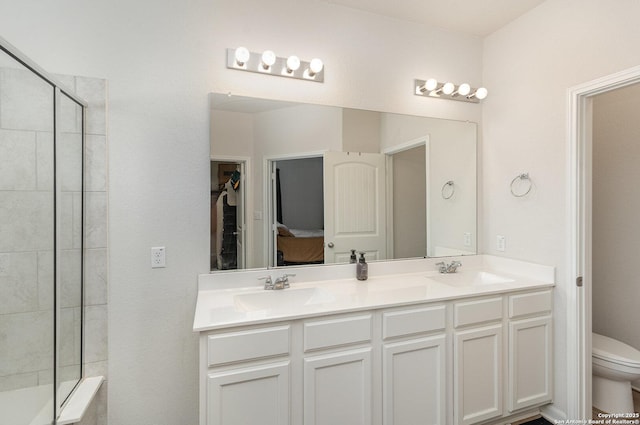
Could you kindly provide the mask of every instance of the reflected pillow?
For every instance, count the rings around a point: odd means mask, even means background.
[[[294,234],[291,233],[286,226],[278,226],[278,234],[279,236],[288,237],[294,237]]]

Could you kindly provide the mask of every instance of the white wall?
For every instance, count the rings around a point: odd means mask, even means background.
[[[636,267],[640,234],[640,223],[637,218],[640,207],[640,168],[638,164],[640,160],[640,83],[596,96],[593,101],[593,298],[593,331],[614,338],[640,349],[640,334],[638,327],[640,312],[637,305],[640,298],[640,287]],[[640,388],[640,380],[636,384]]]
[[[632,0],[619,0],[613,3],[600,0],[548,0],[524,16],[486,38],[484,45],[484,82],[490,93],[483,106],[482,191],[484,226],[482,252],[557,266],[555,300],[555,373],[554,408],[565,412],[567,408],[566,378],[566,294],[575,289],[572,281],[567,281],[568,218],[567,213],[568,192],[567,123],[567,88],[638,65],[637,42],[640,37],[640,29],[636,19],[640,14],[640,2]],[[509,193],[509,183],[517,174],[528,171],[535,185],[528,197],[516,198]],[[495,250],[496,234],[506,235],[506,251],[502,253]]]
[[[381,144],[384,149],[429,136],[429,207],[430,221],[428,254],[433,256],[438,255],[450,255],[454,252],[467,252],[474,251],[478,237],[476,218],[477,202],[476,182],[477,172],[476,162],[477,154],[477,123],[390,114],[385,114],[381,122]],[[445,200],[442,195],[442,187],[448,180],[453,180],[455,189],[451,199]],[[470,233],[472,246],[464,246],[464,233]],[[449,195],[448,189],[444,195]]]
[[[380,153],[380,123],[382,114],[380,112],[345,108],[342,111],[343,118],[342,137],[342,152],[348,152]]]
[[[430,77],[480,84],[482,60],[481,39],[348,9],[316,0],[244,0],[97,1],[65,0],[54,2],[0,0],[2,35],[51,72],[107,78],[110,87],[109,134],[109,245],[110,264],[109,319],[109,425],[150,424],[196,424],[198,415],[197,338],[191,331],[196,294],[196,275],[209,271],[209,131],[208,92],[218,92],[440,117],[479,121],[481,108],[477,105],[421,98],[410,93],[412,79]],[[324,85],[225,69],[225,49],[240,44],[258,52],[270,47],[283,57],[294,52],[304,59],[320,56],[326,64]],[[167,246],[167,268],[151,270],[149,258],[151,246]]]
[[[341,136],[342,116],[340,109],[326,106],[303,104],[254,114],[254,157],[253,200],[254,210],[262,212],[262,217],[267,218],[267,210],[264,201],[264,158],[274,159],[286,157],[290,155],[305,154],[317,152],[324,150],[341,150],[342,140]],[[264,246],[264,220],[255,220],[253,224],[254,231],[253,246],[254,267],[263,267],[267,265]]]
[[[426,237],[427,233],[426,222],[426,160],[425,145],[417,147],[396,153],[392,156],[393,160],[393,250],[393,258],[405,258],[422,257],[427,254]]]

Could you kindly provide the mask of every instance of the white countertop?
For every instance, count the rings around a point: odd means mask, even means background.
[[[355,265],[324,266],[319,278],[317,270],[289,269],[239,271],[233,274],[213,274],[201,276],[193,327],[193,331],[203,331],[282,320],[289,320],[328,314],[357,311],[455,299],[472,296],[477,296],[549,287],[554,285],[554,267],[545,266],[490,256],[456,257],[464,264],[456,274],[439,274],[433,264],[444,259],[424,259],[370,264],[369,280],[359,281],[354,278],[331,278],[331,274],[341,276],[351,272],[355,275]],[[273,274],[274,277],[295,271],[297,276],[291,279],[291,287],[283,290],[264,290],[262,285],[241,286],[241,281],[255,283],[258,275]],[[216,289],[230,280],[236,282],[230,287]],[[400,273],[396,270],[412,270],[408,273]],[[451,262],[453,258],[445,258],[445,262]]]

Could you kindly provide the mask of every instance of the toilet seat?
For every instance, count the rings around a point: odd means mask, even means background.
[[[594,358],[632,368],[640,368],[640,351],[620,341],[596,333],[592,333],[592,354]]]

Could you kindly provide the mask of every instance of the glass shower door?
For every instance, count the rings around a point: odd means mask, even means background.
[[[50,425],[55,423],[65,402],[83,376],[83,320],[84,136],[84,102],[70,94],[52,77],[6,42],[0,37],[0,425]],[[75,79],[65,79],[73,90]]]
[[[58,406],[63,404],[82,376],[82,317],[83,231],[83,107],[56,88],[56,171],[56,220],[57,224],[56,247],[56,296],[58,314],[56,338],[57,352],[56,398]]]
[[[1,50],[0,52],[0,425],[52,424],[55,413],[53,396],[54,366],[54,284],[55,232],[54,209],[55,204],[54,183],[54,87]]]

